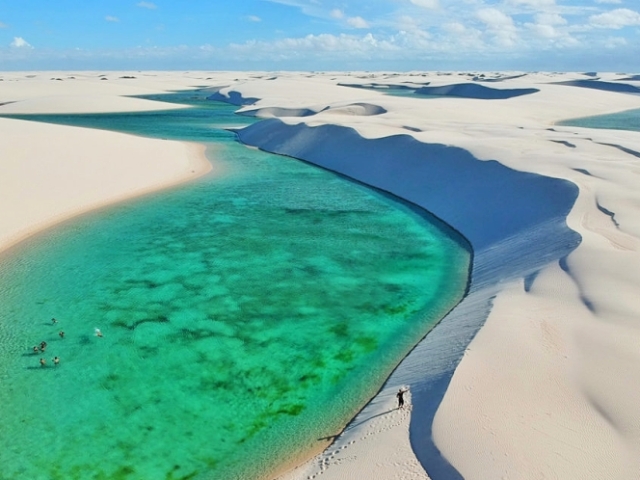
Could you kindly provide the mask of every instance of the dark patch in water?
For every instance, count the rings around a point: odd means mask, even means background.
[[[287,405],[280,408],[276,413],[277,414],[285,414],[291,416],[296,416],[300,414],[304,409],[304,405],[300,404],[295,404],[291,405]]]

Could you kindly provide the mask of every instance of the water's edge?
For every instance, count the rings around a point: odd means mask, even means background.
[[[11,251],[4,252],[3,255],[6,254],[12,254],[17,252],[18,250],[16,246],[16,249],[11,249]],[[421,211],[421,215],[424,219],[431,216],[423,213],[422,214],[422,209],[419,209],[420,213]],[[456,242],[460,245],[459,240],[458,242],[458,237],[449,237],[451,238],[455,238]],[[93,211],[91,212],[87,212],[87,217],[89,214],[93,214],[97,211]],[[438,229],[442,230],[443,225],[439,225]],[[468,284],[467,280],[462,284],[464,285],[468,285]],[[391,194],[394,198],[398,198],[396,196]],[[77,220],[78,217],[74,217],[74,220]],[[414,209],[414,213],[418,212],[416,211],[418,210]],[[110,205],[111,208],[114,205]],[[61,223],[60,225],[64,226]],[[80,215],[81,216],[85,214]],[[24,244],[21,245],[24,246]],[[468,280],[468,276],[467,279]]]
[[[473,254],[468,285],[464,296],[411,351],[394,370],[379,392],[388,394],[403,385],[411,385],[413,405],[421,414],[411,416],[410,439],[416,457],[432,480],[461,480],[461,476],[440,453],[432,438],[431,425],[454,372],[466,349],[486,320],[501,281],[530,275],[545,265],[564,257],[580,244],[580,236],[566,225],[566,218],[578,195],[578,187],[568,181],[512,170],[495,161],[479,161],[464,149],[421,143],[406,134],[372,140],[363,138],[354,129],[332,125],[311,127],[304,124],[288,125],[275,118],[238,131],[240,141],[269,152],[290,156],[318,165],[394,195],[418,206],[448,225],[469,242]],[[376,407],[369,402],[345,428],[361,423],[374,413]],[[534,204],[538,214],[530,215]],[[340,445],[338,437],[333,443]]]

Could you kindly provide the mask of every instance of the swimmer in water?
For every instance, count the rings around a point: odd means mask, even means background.
[[[46,360],[44,358],[40,358],[40,363],[41,367],[45,367],[46,365]]]
[[[59,322],[54,318],[51,319],[52,323],[52,324],[56,324]]]
[[[38,353],[39,351],[39,347],[37,346],[33,346],[33,353]]]
[[[60,331],[59,334],[60,338],[64,338],[65,334],[64,331]]]
[[[103,335],[100,329],[99,328],[95,328],[95,335],[98,337],[103,337]]]
[[[57,356],[53,358],[53,362],[56,367],[58,365],[60,360]]]

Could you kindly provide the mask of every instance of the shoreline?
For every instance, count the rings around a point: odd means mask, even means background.
[[[398,136],[393,140],[364,138],[349,128],[333,126],[326,132],[320,127],[288,125],[275,120],[252,125],[240,132],[240,139],[265,150],[298,158],[347,176],[398,197],[424,210],[464,238],[472,248],[472,260],[466,294],[411,351],[394,370],[379,392],[350,422],[326,451],[309,462],[277,478],[284,480],[311,478],[323,473],[323,478],[338,479],[347,473],[341,466],[336,475],[329,474],[327,469],[353,450],[370,457],[362,445],[372,433],[367,431],[367,420],[394,412],[389,410],[395,391],[402,386],[410,386],[414,405],[423,406],[433,400],[433,386],[444,376],[452,374],[467,345],[484,322],[485,315],[475,316],[469,321],[470,305],[486,314],[486,305],[498,291],[496,278],[517,277],[523,270],[506,268],[499,255],[509,255],[509,247],[496,251],[495,244],[513,237],[503,229],[499,237],[493,236],[499,224],[512,216],[519,216],[538,202],[539,195],[557,182],[556,190],[566,190],[559,203],[550,202],[548,211],[539,217],[530,217],[531,222],[519,224],[513,234],[531,242],[531,229],[541,229],[538,238],[542,239],[549,234],[567,238],[573,249],[576,243],[571,232],[564,225],[564,217],[576,194],[576,189],[566,182],[516,171],[494,163],[479,161],[463,150],[416,142],[408,136]],[[516,202],[516,206],[496,213],[491,221],[478,224],[470,220],[480,213],[471,209],[469,216],[460,218],[456,210],[449,209],[449,204],[460,205],[453,191],[466,192],[472,186],[460,182],[457,173],[462,170],[472,171],[467,182],[486,182],[488,192],[468,200],[479,208],[487,208],[483,199],[497,188],[491,183],[509,184],[516,189],[526,188],[533,193],[524,204]],[[418,417],[393,419],[399,415],[388,415],[394,438],[385,440],[401,445],[405,452],[411,452],[408,430],[424,430],[424,426]],[[444,479],[456,472],[439,455],[435,446],[425,445],[423,449],[432,451],[417,457],[444,472]],[[454,185],[449,194],[443,197],[426,195],[421,187],[430,183],[424,179],[435,177],[434,170],[440,180]],[[357,467],[366,471],[361,478],[377,474],[377,470],[367,470],[371,461],[390,453],[374,447],[375,457]],[[405,152],[406,157],[427,159],[423,165],[407,161],[403,162],[394,155],[398,151]],[[535,252],[544,258],[565,256],[567,249]],[[416,460],[411,467],[417,476],[412,478],[428,478]],[[531,258],[526,264],[524,273],[530,273],[541,260]],[[426,364],[437,373],[422,372],[418,377],[414,370]],[[334,147],[320,146],[326,137],[332,137]],[[510,258],[515,260],[519,252],[512,245]],[[346,144],[352,147],[343,156],[340,146]],[[302,144],[297,137],[305,137],[304,149],[296,149]],[[447,384],[437,389],[444,395]],[[446,346],[453,338],[456,346]],[[366,169],[367,164],[375,165],[374,169]],[[396,169],[403,174],[390,175]],[[495,263],[503,266],[496,270]],[[507,191],[506,198],[514,193]],[[322,153],[314,156],[322,148]]]
[[[164,182],[145,187],[136,188],[114,197],[103,199],[94,203],[86,203],[68,211],[61,213],[47,221],[24,226],[20,232],[12,235],[9,229],[5,236],[4,244],[0,244],[0,258],[12,254],[25,245],[25,241],[51,228],[56,228],[83,215],[94,213],[122,202],[126,202],[144,195],[175,187],[185,182],[190,181],[212,172],[216,175],[223,173],[220,166],[211,159],[207,160],[205,150],[210,152],[212,147],[196,143],[166,141],[155,139],[155,144],[160,145],[164,148],[169,144],[177,143],[184,145],[186,152],[187,164],[183,166],[181,175],[176,175]],[[144,138],[137,142],[141,137],[129,134],[109,132],[80,127],[73,127],[40,123],[8,118],[0,118],[0,123],[5,122],[9,124],[16,122],[19,127],[39,129],[60,137],[70,136],[58,134],[65,132],[73,132],[75,141],[83,144],[84,149],[78,150],[88,150],[84,144],[89,141],[77,138],[89,134],[103,145],[107,144],[118,136],[122,139],[126,137],[129,143],[140,143],[144,142],[150,145],[149,139]],[[280,465],[269,478],[288,471],[322,451],[332,442],[318,442],[311,451],[299,452]],[[448,225],[438,219],[438,229],[451,229]],[[418,210],[423,210],[408,201],[407,205]],[[420,216],[432,216],[427,212],[420,212]],[[69,142],[68,148],[73,149],[75,142]],[[386,195],[394,196],[387,192],[381,192]],[[0,236],[0,242],[4,238]]]
[[[176,155],[176,160],[165,160],[164,172],[156,173],[156,179],[150,180],[136,179],[124,188],[117,188],[114,192],[106,191],[97,195],[87,192],[82,199],[71,199],[63,209],[49,208],[49,212],[39,212],[36,217],[19,219],[11,218],[0,218],[0,253],[4,254],[16,247],[25,240],[41,232],[85,214],[156,192],[173,188],[208,174],[221,174],[223,167],[214,163],[207,155],[208,146],[195,143],[145,139],[144,144],[152,141],[157,142],[162,147],[157,153],[164,149],[162,142],[171,142],[170,155]],[[8,198],[10,204],[19,204],[28,201],[26,192],[15,192],[13,196]],[[5,180],[12,174],[19,176],[19,172],[4,171]],[[140,137],[115,133],[138,140]],[[66,188],[74,188],[71,178]],[[121,175],[129,174],[124,166]],[[96,165],[96,174],[103,167]],[[154,169],[149,164],[145,169]],[[45,188],[42,184],[38,188]],[[7,183],[13,180],[8,178]],[[38,192],[43,195],[47,192]],[[0,118],[0,122],[6,119]]]
[[[315,75],[311,80],[286,72],[274,76],[213,74],[223,96],[235,92],[235,98],[259,98],[256,104],[242,109],[270,118],[241,131],[256,146],[335,169],[362,182],[390,181],[422,199],[424,207],[467,237],[474,247],[474,271],[469,294],[402,362],[383,387],[322,454],[278,478],[285,480],[368,478],[413,480],[461,478],[499,478],[503,475],[597,479],[605,477],[624,480],[633,476],[640,464],[630,453],[640,448],[640,409],[633,400],[640,395],[638,306],[635,298],[640,282],[640,224],[636,205],[640,204],[640,183],[633,174],[640,141],[637,132],[608,131],[555,125],[562,119],[640,108],[640,97],[553,83],[558,80],[579,78],[582,74],[527,74],[491,84],[491,88],[536,87],[539,92],[505,100],[389,97],[381,93],[338,86],[338,82],[357,79],[350,74]],[[100,88],[120,92],[194,86],[203,79],[174,73],[150,87],[121,82],[100,82]],[[573,184],[577,195],[569,209],[541,211],[540,200],[556,206],[558,189],[544,186],[551,180]],[[504,173],[490,173],[499,166],[525,176],[542,177],[540,189],[506,180]],[[399,385],[410,385],[412,410],[396,414],[393,395]],[[396,176],[408,169],[424,173],[421,159],[444,158],[443,168],[427,169],[428,187],[420,175]],[[427,75],[434,86],[471,81],[466,78],[433,73]],[[412,81],[412,74],[388,77],[377,73],[383,83]],[[70,82],[52,83],[49,88],[66,89],[58,104],[73,93]],[[86,93],[99,88],[92,77],[82,88]],[[0,94],[0,108],[18,108]],[[483,181],[493,179],[498,183],[480,194]],[[39,94],[33,82],[26,89],[35,99]],[[464,168],[454,164],[462,158],[473,158]],[[78,175],[70,187],[87,180],[86,175]],[[41,203],[59,196],[41,195]],[[619,81],[614,73],[602,77]],[[479,197],[462,196],[470,190]],[[371,82],[369,75],[356,81]],[[29,206],[17,200],[22,210]]]
[[[478,164],[497,162],[509,168],[570,182],[578,194],[557,225],[570,234],[564,241],[551,223],[538,231],[525,228],[520,236],[488,241],[476,250],[477,274],[490,282],[480,282],[452,315],[439,324],[393,374],[384,389],[325,452],[281,479],[321,478],[340,480],[348,478],[388,478],[399,474],[402,479],[497,478],[507,472],[532,475],[577,478],[628,478],[637,460],[627,459],[623,452],[636,444],[635,436],[615,441],[616,425],[635,425],[640,412],[628,405],[629,393],[624,390],[634,376],[623,367],[629,364],[628,346],[611,356],[611,335],[619,337],[617,324],[605,329],[608,319],[620,317],[629,338],[638,339],[640,333],[629,327],[637,311],[631,292],[640,282],[631,272],[638,261],[631,256],[638,248],[638,228],[630,207],[637,187],[624,168],[639,149],[637,133],[563,127],[548,128],[560,119],[637,108],[638,97],[546,84],[545,78],[538,95],[491,103],[497,109],[488,120],[478,117],[475,110],[485,101],[452,99],[460,109],[445,109],[448,100],[391,99],[378,94],[375,103],[396,117],[333,116],[325,104],[312,105],[317,114],[303,119],[284,108],[302,108],[300,97],[283,99],[274,84],[239,85],[228,89],[241,97],[262,98],[250,110],[290,114],[246,128],[249,142],[270,151],[338,167],[342,173],[353,165],[352,175],[366,184],[380,164],[372,161],[382,148],[368,150],[357,159],[336,159],[326,144],[340,144],[337,125],[355,129],[355,135],[374,143],[401,134],[426,143],[443,143],[467,150]],[[398,433],[392,418],[371,422],[373,426],[362,425],[370,418],[379,418],[392,401],[394,387],[413,380],[417,411],[413,410],[409,432]],[[607,375],[594,376],[595,362],[588,359],[587,349],[627,382],[614,381]],[[607,280],[626,286],[616,300],[622,300],[623,314],[615,306],[616,301],[603,296]],[[505,339],[505,321],[527,320],[526,334],[513,328]],[[545,411],[553,411],[550,421],[541,423],[526,419],[543,417]],[[617,420],[612,426],[602,422],[603,410]],[[362,448],[365,437],[376,436],[372,448]],[[446,341],[458,345],[459,353],[451,356]],[[532,247],[533,254],[521,260],[519,252]],[[483,207],[490,217],[503,208]],[[598,237],[607,239],[613,250],[599,243]],[[414,469],[416,456],[426,470]],[[606,395],[613,382],[616,398]],[[566,436],[564,424],[571,424],[572,435]],[[546,243],[549,253],[540,253],[537,248]],[[452,81],[431,74],[433,81]],[[537,375],[518,375],[537,368]],[[623,266],[619,260],[626,255],[630,263]],[[494,383],[508,374],[508,383]],[[439,360],[439,367],[430,366],[429,360]],[[405,111],[412,106],[419,118]],[[535,82],[542,80],[539,75],[530,75]],[[565,442],[548,442],[559,436]],[[526,352],[526,363],[517,357]],[[388,168],[387,178],[397,173]],[[511,200],[520,200],[520,191]]]
[[[58,214],[45,221],[22,227],[16,233],[2,235],[6,238],[0,237],[0,255],[8,254],[12,250],[19,247],[20,243],[47,230],[58,226],[83,215],[93,213],[112,206],[154,193],[171,189],[195,180],[208,174],[217,174],[221,171],[215,168],[206,154],[207,146],[188,142],[180,142],[186,145],[188,165],[183,174],[154,185],[141,187],[111,198],[106,198],[87,205],[79,206],[75,209]]]

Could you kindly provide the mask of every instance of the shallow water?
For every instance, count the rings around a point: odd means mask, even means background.
[[[0,479],[175,479],[198,478],[244,479],[261,476],[294,455],[312,448],[320,438],[336,434],[383,383],[388,374],[425,333],[462,297],[467,280],[470,256],[463,240],[436,220],[393,199],[307,164],[241,146],[230,133],[212,127],[253,121],[232,116],[234,106],[204,101],[201,93],[188,100],[199,108],[166,112],[46,117],[48,121],[87,125],[168,138],[216,141],[211,151],[228,166],[224,178],[205,177],[189,185],[88,214],[50,230],[5,253],[0,264],[0,422]],[[48,345],[45,353],[32,354],[31,347],[45,340]],[[56,368],[50,361],[55,355],[62,359]],[[184,101],[185,94],[176,94],[174,101]],[[39,358],[46,358],[47,366],[39,367]]]
[[[573,126],[590,128],[611,129],[636,131],[640,131],[640,109],[636,109],[617,113],[597,116],[580,118],[567,120],[557,123],[558,125],[567,126]]]

